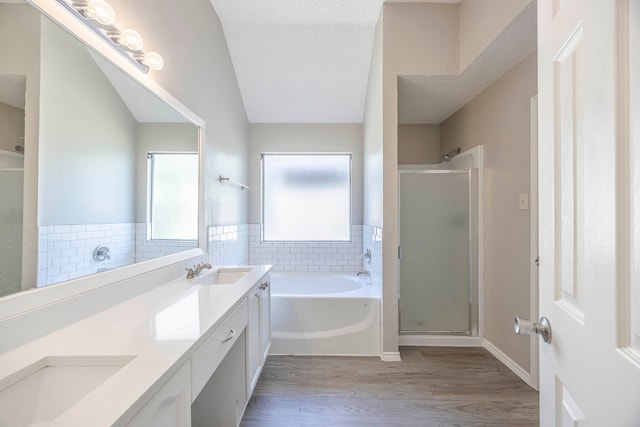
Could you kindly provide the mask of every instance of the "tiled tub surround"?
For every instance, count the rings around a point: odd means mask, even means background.
[[[362,270],[363,235],[363,225],[352,225],[351,242],[261,242],[261,224],[249,224],[249,264],[272,264],[274,271],[301,272],[356,272]]]
[[[96,273],[100,269],[111,269],[197,247],[197,243],[193,241],[146,241],[146,223],[115,223],[113,224],[92,224],[70,225],[44,226],[39,227],[38,280],[37,286],[39,287]],[[96,261],[93,257],[94,249],[99,246],[108,246],[110,253],[110,260]]]
[[[236,225],[212,226],[208,228],[208,250],[210,263],[216,265],[234,265],[249,264],[249,228],[248,224]]]

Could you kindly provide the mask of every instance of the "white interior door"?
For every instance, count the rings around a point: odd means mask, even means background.
[[[640,0],[538,0],[539,97],[539,175],[540,315],[550,319],[553,334],[551,344],[540,343],[540,406],[542,426],[640,426],[640,45]]]

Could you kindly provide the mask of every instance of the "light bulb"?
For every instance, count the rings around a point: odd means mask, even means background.
[[[112,25],[115,21],[116,18],[114,9],[104,0],[90,0],[89,2],[80,5],[78,9],[86,18],[95,20],[101,24],[106,25]]]
[[[141,50],[143,46],[143,40],[140,34],[136,31],[132,29],[125,29],[119,32],[106,33],[110,38],[120,45],[125,46],[132,50]]]
[[[153,70],[161,70],[164,66],[164,62],[162,57],[157,53],[152,51],[146,53],[142,59],[142,63],[146,65]]]
[[[143,46],[143,40],[140,34],[136,31],[132,29],[125,29],[121,31],[120,37],[121,39],[120,43],[126,46],[130,49],[135,50],[141,50]]]

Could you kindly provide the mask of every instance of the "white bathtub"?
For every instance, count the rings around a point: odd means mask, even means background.
[[[276,273],[271,276],[271,298],[272,342],[270,354],[279,355],[380,355],[380,290],[371,285],[368,277],[357,277],[355,273]]]

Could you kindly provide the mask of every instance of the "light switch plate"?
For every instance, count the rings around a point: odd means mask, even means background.
[[[519,209],[522,210],[528,210],[529,206],[529,200],[528,193],[520,193],[519,198]]]

